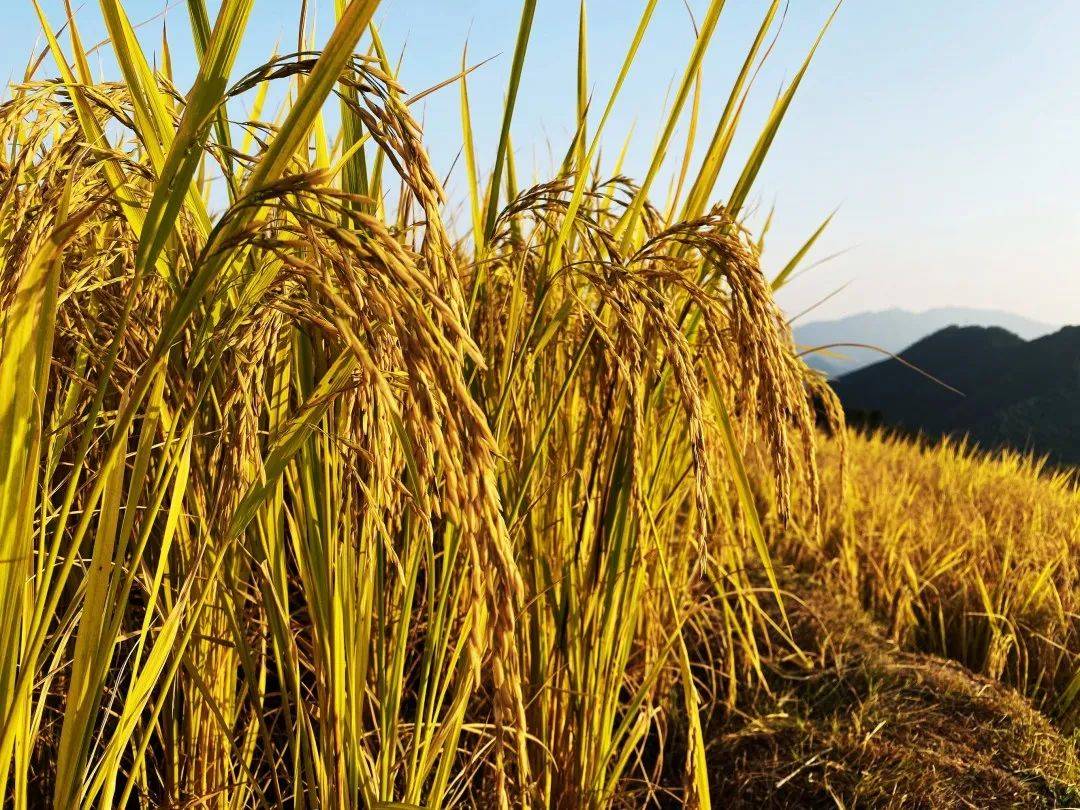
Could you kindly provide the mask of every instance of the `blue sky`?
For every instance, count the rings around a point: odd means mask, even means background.
[[[803,309],[847,283],[810,318],[895,306],[917,309],[943,305],[998,307],[1055,323],[1080,322],[1080,39],[1080,3],[1075,0],[905,0],[847,0],[810,71],[756,187],[755,202],[763,212],[775,202],[777,214],[764,259],[771,268],[780,266],[831,209],[841,210],[811,259],[846,252],[794,281],[781,300],[791,313]],[[455,73],[466,36],[470,42],[470,62],[501,54],[470,77],[479,159],[484,166],[492,155],[520,7],[514,0],[384,0],[377,17],[388,49],[405,52],[402,81],[416,91]],[[534,37],[527,59],[514,135],[519,172],[544,177],[567,144],[573,114],[577,0],[539,0]],[[612,152],[632,125],[636,126],[627,172],[644,173],[669,85],[680,75],[693,38],[684,0],[661,0],[657,16],[609,129]],[[795,70],[831,7],[831,0],[793,0],[777,49],[759,79],[734,156],[745,153],[776,92]],[[729,0],[706,64],[702,130],[710,133],[766,2],[762,0]],[[644,0],[594,0],[589,4],[591,81],[598,99],[606,97]],[[295,41],[300,0],[255,0],[255,15],[238,62],[238,73],[262,63],[278,41],[285,50]],[[6,23],[0,29],[0,73],[19,77],[39,35],[30,0],[5,0]],[[439,170],[448,169],[460,146],[456,90],[450,89],[428,101],[421,111],[430,148]],[[166,16],[177,74],[183,84],[193,76],[184,0],[174,0]],[[96,0],[83,0],[78,16],[87,41],[102,36]],[[147,19],[166,8],[165,0],[127,0],[132,19]],[[311,0],[321,37],[328,33],[332,0]],[[141,28],[148,51],[160,43],[160,20]],[[42,0],[54,23],[62,20],[62,0]],[[707,0],[687,0],[700,19]],[[716,192],[725,195],[734,178],[724,176]]]

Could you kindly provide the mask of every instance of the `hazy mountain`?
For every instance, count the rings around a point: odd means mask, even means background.
[[[999,327],[948,327],[920,341],[900,353],[903,358],[960,391],[961,395],[946,389],[891,358],[845,375],[832,383],[853,423],[868,422],[933,436],[967,435],[986,448],[1007,447],[1032,450],[1062,463],[1080,464],[1080,327],[1072,326],[1030,341]]]
[[[803,348],[807,348],[836,343],[861,343],[873,345],[895,353],[948,326],[991,326],[1003,328],[1028,341],[1053,331],[1057,327],[1003,311],[956,307],[932,309],[919,313],[896,309],[862,313],[836,320],[814,322],[794,327],[795,341]],[[881,360],[883,355],[875,351],[852,348],[839,348],[831,351],[834,356],[818,353],[806,355],[807,363],[834,378]]]

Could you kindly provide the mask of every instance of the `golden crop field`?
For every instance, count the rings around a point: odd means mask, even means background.
[[[1074,473],[1049,470],[1035,459],[1011,452],[988,458],[960,444],[926,448],[878,435],[857,439],[851,450],[851,477],[844,501],[828,505],[831,536],[842,539],[826,553],[837,561],[854,594],[886,622],[890,634],[905,644],[959,661],[972,670],[1009,683],[1059,716],[1071,729],[1076,722],[1080,644],[1076,624],[1080,586],[1077,558],[1080,544],[1080,493]],[[840,483],[830,475],[824,491],[837,492]]]
[[[741,746],[787,711],[785,679],[835,675],[835,650],[807,630],[806,593],[827,590],[880,624],[880,644],[951,659],[1019,691],[1058,725],[1037,725],[1049,794],[1062,797],[1076,765],[1059,734],[1071,732],[1079,694],[1075,544],[1080,522],[1076,482],[1016,456],[992,462],[968,451],[845,435],[838,404],[823,379],[804,365],[773,293],[790,278],[806,250],[770,279],[760,269],[762,238],[743,222],[751,189],[820,40],[761,123],[740,115],[784,8],[771,0],[718,122],[698,121],[702,63],[725,3],[711,1],[662,119],[650,168],[636,181],[622,176],[623,155],[600,155],[606,125],[658,3],[647,0],[625,53],[599,55],[620,67],[614,85],[587,98],[587,11],[582,3],[577,54],[578,129],[549,178],[525,178],[515,168],[509,133],[536,2],[524,2],[494,163],[481,168],[474,152],[468,64],[438,88],[402,88],[372,20],[378,0],[337,0],[335,29],[317,51],[276,55],[241,77],[235,67],[253,0],[187,1],[199,68],[190,91],[175,87],[167,59],[145,52],[121,0],[99,2],[119,76],[97,78],[75,18],[39,21],[47,49],[0,103],[0,802],[11,808],[500,808],[721,807],[779,802],[828,758],[807,749],[808,765],[749,757]],[[468,223],[455,228],[412,105],[431,92],[459,95]],[[701,159],[675,133],[685,117],[709,136]],[[831,793],[840,806],[869,795],[858,778]],[[759,126],[747,155],[730,151],[738,127]],[[662,169],[669,155],[681,156],[669,188]],[[224,211],[215,211],[213,177],[223,182]],[[716,188],[724,167],[738,179],[729,191]],[[775,774],[755,783],[749,761]]]
[[[797,644],[816,657],[814,673],[794,671],[782,655],[771,658],[785,674],[773,679],[771,693],[753,700],[748,722],[728,723],[731,743],[723,757],[735,774],[727,789],[769,807],[1064,807],[1079,802],[1080,764],[1075,749],[1080,683],[1080,639],[1077,634],[1080,581],[1076,564],[1080,530],[1080,485],[1074,472],[1055,470],[1033,458],[1009,451],[988,455],[959,442],[915,443],[881,434],[848,434],[843,441],[819,441],[823,530],[813,535],[792,522],[768,521],[773,557],[786,563],[788,597],[798,618]],[[761,497],[763,515],[772,512],[767,486]]]

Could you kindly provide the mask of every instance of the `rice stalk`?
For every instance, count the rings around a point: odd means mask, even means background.
[[[95,80],[70,9],[66,45],[37,8],[59,79],[26,77],[0,106],[0,527],[0,792],[11,807],[561,807],[636,806],[663,791],[691,806],[710,806],[705,717],[761,683],[763,651],[792,641],[760,602],[751,571],[767,572],[771,602],[781,602],[754,493],[769,478],[782,516],[815,527],[819,508],[812,400],[826,395],[799,360],[740,210],[798,80],[768,121],[732,201],[705,205],[727,149],[712,149],[698,176],[689,175],[689,142],[673,197],[661,210],[648,199],[675,129],[724,5],[711,4],[644,185],[601,174],[600,139],[657,5],[648,1],[605,108],[589,122],[587,9],[579,12],[577,130],[555,179],[520,188],[509,135],[536,4],[525,2],[496,155],[486,182],[474,151],[464,55],[459,81],[472,234],[458,235],[409,102],[371,22],[376,0],[337,2],[337,25],[320,52],[299,49],[233,78],[252,0],[223,1],[213,23],[202,0],[188,2],[199,72],[187,94],[174,87],[167,57],[155,72],[119,0],[100,2],[119,72],[116,82]],[[739,118],[747,68],[717,129],[725,145]],[[272,85],[290,89],[276,125],[259,121]],[[330,132],[323,112],[335,93],[341,132]],[[768,9],[747,65],[774,24],[775,4]],[[250,121],[232,117],[250,100]]]

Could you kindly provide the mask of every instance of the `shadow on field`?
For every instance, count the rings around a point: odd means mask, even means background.
[[[718,721],[706,739],[711,739],[712,798],[715,806],[746,808],[1047,808],[1080,805],[1080,767],[1073,745],[1016,692],[941,658],[899,651],[858,606],[815,586],[787,582],[795,595],[790,602],[790,617],[799,647],[817,657],[812,671],[795,672],[778,666],[769,674],[771,696],[762,691],[737,718]]]

